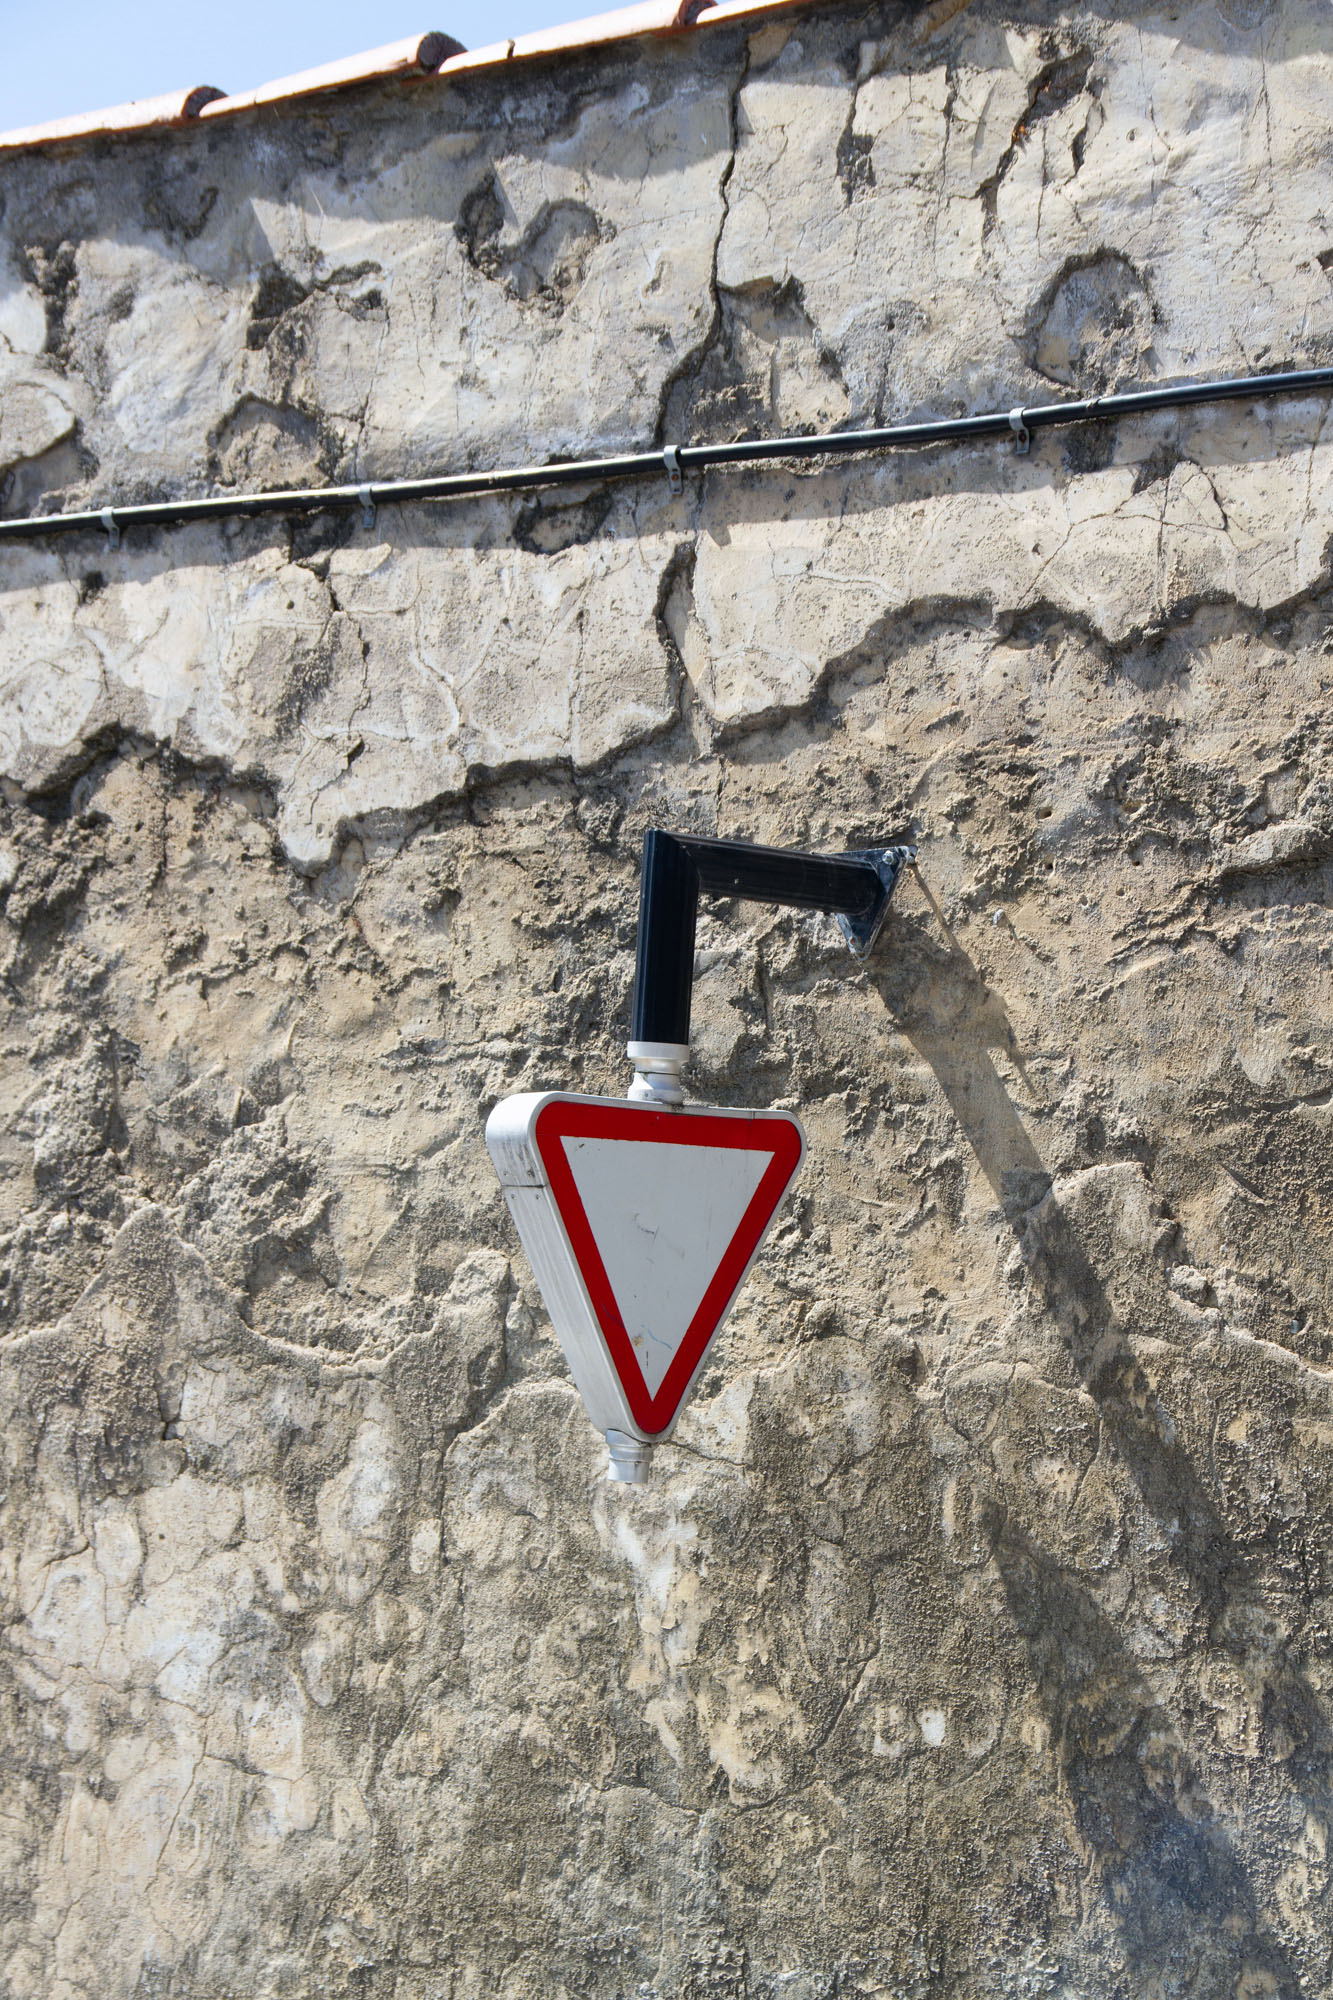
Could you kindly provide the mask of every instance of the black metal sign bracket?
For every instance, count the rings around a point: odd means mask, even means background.
[[[855,958],[865,958],[874,946],[902,868],[915,859],[915,847],[893,846],[826,856],[674,833],[655,827],[645,835],[640,892],[636,971],[629,1052],[637,1071],[630,1097],[667,1104],[684,1101],[679,1076],[688,1051],[697,908],[700,893],[834,914]]]

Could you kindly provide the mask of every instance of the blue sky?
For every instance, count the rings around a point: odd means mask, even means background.
[[[621,0],[443,0],[383,0],[373,6],[337,0],[226,0],[205,6],[197,0],[0,0],[0,131],[202,83],[237,93],[266,81],[430,29],[441,29],[471,47],[604,10]]]

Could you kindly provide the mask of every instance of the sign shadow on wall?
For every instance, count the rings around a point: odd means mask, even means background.
[[[1284,1766],[1283,1803],[1325,1826],[1333,1807],[1333,1732],[1323,1699],[1297,1661],[1278,1646],[1255,1646],[1252,1632],[1281,1577],[1263,1553],[1242,1547],[1183,1443],[1180,1428],[1135,1352],[1133,1331],[1107,1292],[1078,1223],[1046,1169],[991,1057],[1000,1050],[1026,1081],[1021,1052],[1004,1003],[953,935],[919,873],[945,942],[900,924],[892,963],[878,967],[869,980],[890,1017],[929,1065],[1011,1227],[1020,1238],[1031,1304],[1059,1330],[1075,1382],[1094,1399],[1104,1443],[1132,1480],[1213,1650],[1253,1683],[1265,1733],[1294,1746]],[[1265,1993],[1293,2000],[1311,1989],[1262,1915],[1270,1885],[1256,1887],[1229,1823],[1235,1807],[1208,1794],[1208,1748],[1184,1703],[1166,1699],[1130,1639],[1076,1571],[1007,1506],[998,1478],[980,1508],[981,1522],[1015,1628],[1026,1646],[1036,1690],[1048,1715],[1061,1783],[1090,1873],[1141,1989]]]

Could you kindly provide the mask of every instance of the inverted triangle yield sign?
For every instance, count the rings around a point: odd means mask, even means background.
[[[653,1110],[618,1102],[566,1101],[549,1104],[537,1118],[535,1135],[552,1193],[636,1425],[647,1433],[661,1433],[671,1423],[713,1334],[720,1325],[800,1160],[802,1136],[794,1122],[784,1118]]]
[[[686,1108],[665,1111],[615,1099],[555,1095],[508,1100],[494,1112],[487,1136],[514,1217],[589,1412],[603,1429],[626,1428],[653,1439],[670,1429],[801,1161],[804,1143],[799,1123],[785,1114]]]

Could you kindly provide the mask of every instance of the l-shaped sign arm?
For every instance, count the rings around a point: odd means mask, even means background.
[[[641,881],[636,969],[629,1054],[637,1069],[630,1097],[669,1105],[684,1100],[679,1074],[688,1052],[697,906],[700,893],[833,913],[854,956],[864,959],[874,945],[901,869],[916,858],[914,846],[892,846],[824,856],[653,829],[645,835]]]

